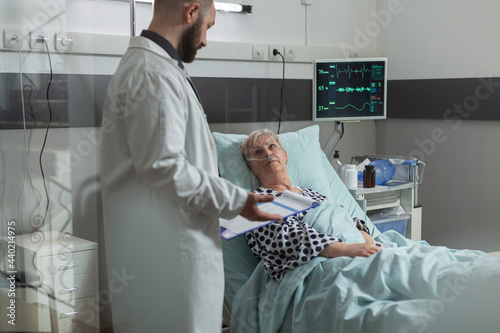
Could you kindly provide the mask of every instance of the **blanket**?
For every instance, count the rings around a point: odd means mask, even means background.
[[[445,247],[430,246],[425,242],[414,242],[393,231],[388,231],[375,237],[377,241],[381,242],[387,247],[369,258],[357,257],[341,257],[329,259],[319,257],[287,273],[281,282],[271,280],[260,261],[250,278],[236,294],[233,301],[231,320],[231,331],[238,332],[450,332],[498,332],[500,321],[497,311],[500,307],[500,260],[489,256],[479,251],[449,249]],[[334,235],[341,233],[346,242],[358,242],[357,230],[352,223],[352,219],[342,211],[342,206],[335,202],[325,202],[305,216],[304,221],[320,231]]]

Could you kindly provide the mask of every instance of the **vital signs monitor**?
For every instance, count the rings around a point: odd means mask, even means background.
[[[313,121],[351,121],[381,119],[386,119],[387,77],[387,58],[351,58],[347,59],[318,59],[313,61]]]

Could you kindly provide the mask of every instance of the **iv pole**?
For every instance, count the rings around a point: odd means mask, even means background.
[[[342,123],[338,121],[335,121],[334,128],[334,130],[332,134],[327,143],[323,146],[323,151],[329,160],[331,154],[334,152],[336,146],[340,140],[342,136]]]
[[[131,37],[133,37],[135,36],[136,26],[136,16],[135,18],[136,10],[136,0],[130,0],[130,31]]]

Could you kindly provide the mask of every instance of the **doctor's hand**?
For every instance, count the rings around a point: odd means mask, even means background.
[[[261,202],[269,202],[274,200],[274,196],[270,195],[264,195],[248,192],[247,200],[245,206],[241,212],[240,215],[252,221],[261,221],[278,220],[282,220],[282,216],[275,214],[266,213],[258,208],[257,204]]]

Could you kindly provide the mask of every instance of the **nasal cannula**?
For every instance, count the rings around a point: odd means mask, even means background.
[[[274,157],[276,157],[281,154],[284,150],[285,149],[281,149],[279,152],[273,155],[268,156],[264,158],[248,158],[247,161],[261,161],[268,160]]]

